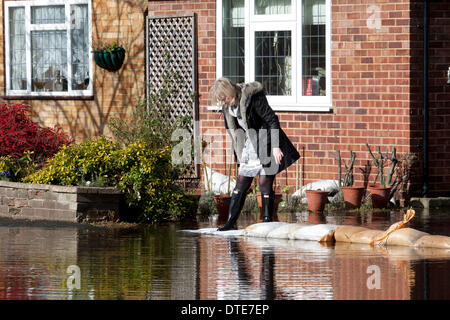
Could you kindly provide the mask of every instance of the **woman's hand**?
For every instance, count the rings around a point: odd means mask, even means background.
[[[280,165],[281,163],[281,161],[284,155],[281,150],[281,149],[277,147],[278,148],[273,148],[273,155],[277,164]]]

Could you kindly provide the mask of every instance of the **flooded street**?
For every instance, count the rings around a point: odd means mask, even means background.
[[[190,234],[178,230],[215,227],[215,220],[193,221],[181,224],[168,224],[161,226],[110,227],[0,219],[0,299],[74,300],[135,299],[173,300],[178,299],[284,299],[288,300],[321,299],[450,299],[450,253],[443,249],[424,249],[419,251],[409,247],[398,246],[371,248],[367,245],[340,243],[326,245],[311,241],[266,239]],[[401,218],[401,212],[356,214],[346,213],[321,216],[306,213],[279,215],[280,221],[290,222],[359,225],[375,229],[386,229]],[[450,236],[450,211],[416,211],[416,216],[407,226],[429,233]],[[255,223],[256,217],[247,215],[239,220],[240,227]],[[79,282],[71,281],[79,274]],[[380,274],[376,280],[373,274]]]

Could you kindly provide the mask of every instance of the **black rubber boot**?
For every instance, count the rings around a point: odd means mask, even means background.
[[[273,192],[268,195],[266,194],[262,194],[262,221],[265,222],[271,222],[272,220],[274,208],[274,194]]]
[[[236,223],[245,202],[246,196],[246,192],[242,192],[239,190],[235,189],[233,192],[232,197],[230,203],[229,210],[228,219],[225,225],[217,230],[218,231],[238,230],[237,229],[237,225]]]

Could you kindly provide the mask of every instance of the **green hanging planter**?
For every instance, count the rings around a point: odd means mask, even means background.
[[[125,50],[121,47],[117,47],[112,50],[94,50],[94,60],[98,66],[109,71],[114,72],[120,69],[124,61],[125,55]]]

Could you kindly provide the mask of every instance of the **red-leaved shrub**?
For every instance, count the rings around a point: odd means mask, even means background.
[[[74,141],[59,128],[42,127],[37,123],[32,121],[30,117],[30,113],[31,106],[21,104],[9,105],[4,103],[0,108],[0,156],[5,156],[9,155],[15,158],[19,158],[23,155],[25,151],[34,151],[33,158],[37,161],[42,161],[53,156],[62,146],[71,144]]]

